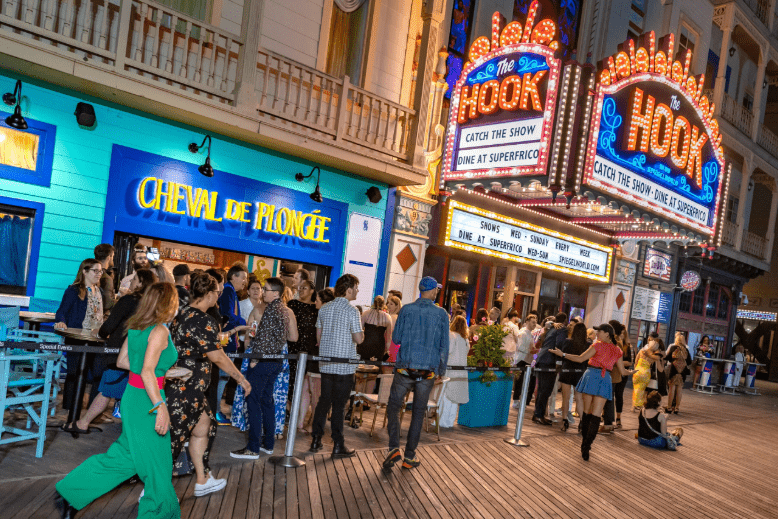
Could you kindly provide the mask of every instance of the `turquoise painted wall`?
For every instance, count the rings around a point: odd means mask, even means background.
[[[202,164],[204,155],[190,153],[186,146],[191,142],[201,143],[206,131],[153,118],[56,90],[52,87],[28,83],[22,76],[24,99],[22,104],[23,116],[57,126],[51,182],[49,189],[0,178],[0,196],[45,203],[45,212],[34,298],[59,300],[66,286],[73,282],[78,266],[83,259],[93,257],[93,249],[101,240],[105,207],[112,202],[107,190],[112,145],[117,144],[195,164]],[[315,164],[264,148],[237,142],[212,134],[213,141],[211,159],[214,169],[300,191],[311,192],[314,184],[296,182],[293,176],[297,172],[309,173]],[[387,200],[387,186],[336,170],[321,168],[321,189],[324,197],[348,203],[350,214],[355,212],[383,219]],[[98,123],[92,131],[79,128],[73,114],[79,100],[93,104]],[[370,203],[364,193],[372,185],[380,187],[383,199],[377,204]],[[0,74],[0,92],[12,91],[16,79]],[[9,113],[13,109],[1,103],[0,111]]]

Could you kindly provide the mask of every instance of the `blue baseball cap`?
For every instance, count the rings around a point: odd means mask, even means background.
[[[433,290],[441,287],[435,278],[428,276],[421,279],[419,286],[419,290],[422,292]]]

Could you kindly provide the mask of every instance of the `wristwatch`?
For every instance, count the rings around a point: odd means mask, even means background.
[[[563,352],[563,353],[562,357],[565,358],[566,357],[566,353]]]

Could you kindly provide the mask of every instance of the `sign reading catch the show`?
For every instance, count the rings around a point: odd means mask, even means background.
[[[442,174],[447,181],[476,177],[493,177],[543,174],[546,168],[561,60],[554,58],[554,52],[560,45],[555,39],[557,30],[555,23],[549,19],[541,19],[538,1],[533,1],[523,22],[515,21],[507,23],[499,12],[493,15],[491,38],[482,35],[474,41],[469,49],[468,60],[452,93],[452,105]]]
[[[609,281],[612,250],[608,247],[590,242],[531,224],[460,203],[452,200],[446,233],[446,246],[467,250],[605,282]]]
[[[725,163],[718,124],[713,116],[714,106],[702,92],[706,83],[705,75],[691,76],[692,50],[677,54],[674,36],[670,34],[656,41],[654,32],[641,35],[637,42],[631,39],[621,45],[618,53],[601,62],[587,154],[584,183],[612,196],[637,205],[702,233],[712,235],[715,229],[723,182]]]

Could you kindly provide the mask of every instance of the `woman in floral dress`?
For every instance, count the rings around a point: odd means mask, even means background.
[[[222,350],[219,341],[219,327],[213,318],[205,312],[215,304],[219,296],[218,284],[212,276],[203,273],[192,275],[190,290],[192,302],[181,310],[171,326],[171,335],[178,353],[177,366],[191,370],[193,375],[185,381],[176,380],[167,387],[167,396],[171,420],[171,446],[174,463],[178,463],[178,459],[185,443],[189,441],[189,454],[197,476],[194,493],[198,497],[220,490],[226,486],[226,480],[213,478],[209,465],[209,456],[217,430],[214,411],[210,406],[206,395],[211,379],[212,364],[214,363],[236,380],[246,395],[251,392],[251,386]],[[189,468],[176,466],[178,473],[186,472]]]

